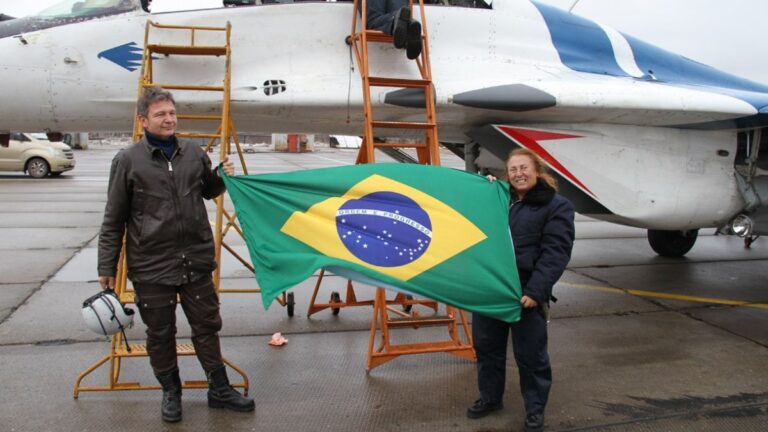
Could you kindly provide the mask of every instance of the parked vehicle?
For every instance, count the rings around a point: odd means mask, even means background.
[[[35,133],[11,133],[8,146],[0,145],[0,171],[10,171],[25,172],[35,178],[43,178],[49,175],[56,176],[75,167],[74,152],[64,143],[48,141],[45,134]]]

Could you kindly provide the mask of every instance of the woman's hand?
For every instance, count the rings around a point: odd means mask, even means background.
[[[538,304],[535,300],[530,297],[526,295],[523,295],[520,302],[524,309],[525,308],[534,308],[538,306]]]

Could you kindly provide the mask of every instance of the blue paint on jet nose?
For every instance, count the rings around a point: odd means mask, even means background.
[[[138,46],[135,42],[130,42],[122,45],[102,51],[96,56],[99,58],[104,58],[129,71],[134,71],[140,67],[142,59],[142,48]]]

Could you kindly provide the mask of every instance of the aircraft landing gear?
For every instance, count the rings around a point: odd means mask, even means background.
[[[744,238],[744,245],[745,249],[749,249],[751,248],[751,244],[761,236],[758,235],[752,235],[754,236],[749,236]]]
[[[294,315],[295,301],[294,293],[289,291],[286,295],[286,299],[285,304],[287,312],[288,317],[293,317]]]
[[[692,248],[696,241],[698,233],[698,229],[693,230],[683,231],[648,230],[647,235],[648,240],[651,247],[656,253],[662,256],[673,257],[680,257],[686,254]]]

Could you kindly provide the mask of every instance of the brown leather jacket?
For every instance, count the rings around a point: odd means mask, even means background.
[[[205,152],[197,145],[179,140],[177,149],[169,162],[161,150],[152,146],[144,139],[119,152],[112,161],[106,206],[99,239],[98,270],[100,276],[115,276],[124,231],[127,226],[127,251],[128,277],[134,282],[179,285],[186,283],[214,270],[216,266],[212,231],[203,199],[212,199],[226,190],[223,181],[211,167],[211,163]]]

